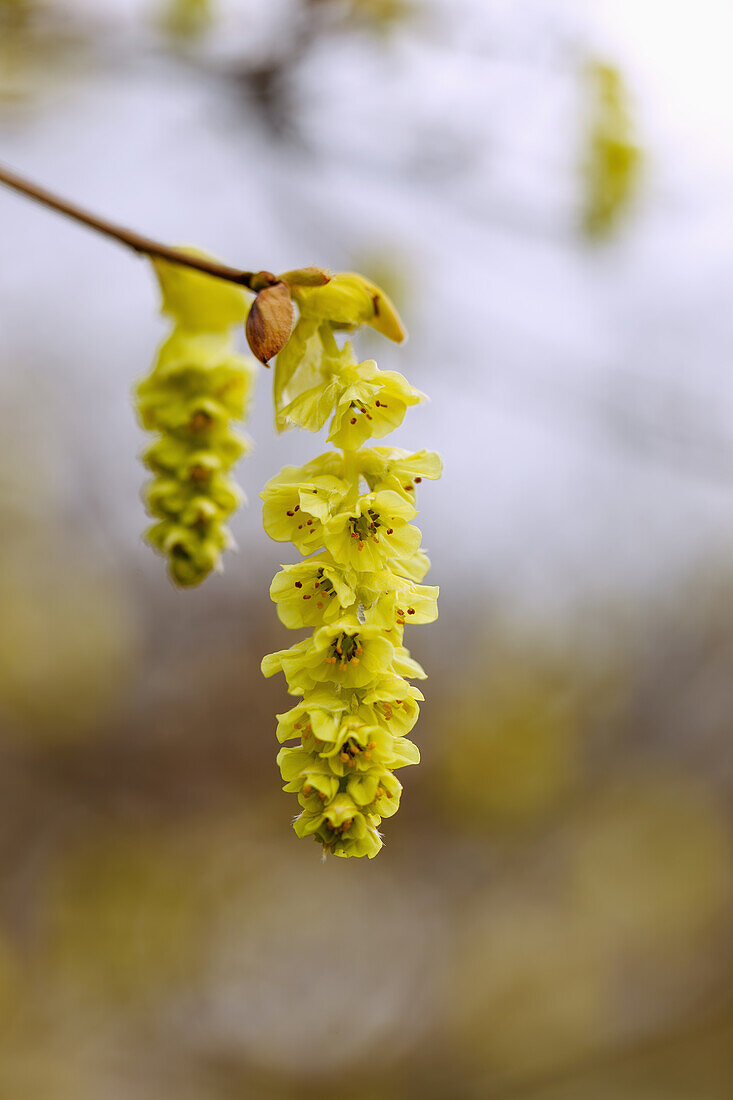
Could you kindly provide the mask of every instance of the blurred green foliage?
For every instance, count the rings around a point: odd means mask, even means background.
[[[583,224],[585,233],[592,238],[599,238],[609,235],[616,227],[636,193],[640,176],[641,154],[632,137],[632,127],[627,105],[627,94],[622,76],[619,70],[605,63],[593,62],[588,68],[589,96],[589,133],[584,165],[585,197]]]

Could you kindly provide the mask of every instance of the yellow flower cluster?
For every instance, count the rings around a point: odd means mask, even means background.
[[[312,836],[335,856],[375,856],[382,846],[379,822],[397,811],[402,787],[393,771],[419,761],[419,750],[407,736],[417,720],[421,692],[407,681],[426,675],[402,643],[405,624],[432,622],[437,616],[437,588],[421,585],[430,563],[420,548],[421,534],[415,525],[415,487],[425,478],[439,478],[442,466],[437,454],[363,445],[371,437],[382,438],[402,422],[407,408],[424,398],[400,374],[380,370],[372,360],[357,364],[350,344],[339,347],[334,330],[366,323],[398,341],[404,334],[394,308],[380,289],[355,275],[336,275],[323,287],[294,290],[301,318],[275,366],[276,418],[280,428],[293,423],[317,432],[330,420],[329,441],[336,447],[301,467],[286,467],[262,492],[264,528],[275,541],[291,542],[306,558],[298,564],[284,566],[271,583],[271,596],[285,627],[311,629],[313,634],[288,649],[268,655],[261,666],[266,677],[282,670],[290,692],[303,700],[279,718],[278,740],[299,744],[282,748],[277,758],[287,791],[296,792],[302,811],[293,825],[298,836]]]
[[[232,331],[247,317],[248,301],[243,289],[186,268],[156,261],[154,265],[162,290],[163,312],[173,318],[173,331],[161,347],[151,373],[138,385],[135,397],[139,417],[143,427],[159,435],[142,457],[154,476],[144,491],[148,512],[158,520],[145,534],[150,544],[167,557],[172,580],[180,586],[195,586],[220,564],[222,552],[234,544],[225,521],[242,501],[242,493],[229,475],[233,465],[250,446],[247,439],[230,428],[230,421],[244,419],[253,387],[255,364],[235,351]]]

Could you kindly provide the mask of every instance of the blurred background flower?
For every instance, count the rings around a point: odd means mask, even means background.
[[[728,381],[733,323],[727,300],[731,278],[730,9],[720,0],[689,5],[573,0],[269,0],[0,0],[0,160],[113,218],[166,240],[192,242],[244,267],[285,270],[311,263],[364,272],[394,296],[412,334],[404,349],[367,336],[359,347],[431,394],[394,442],[443,452],[444,480],[423,486],[420,521],[442,592],[440,621],[409,643],[430,674],[417,736],[423,760],[406,778],[401,810],[375,863],[327,861],[295,839],[275,763],[274,713],[287,705],[282,687],[259,676],[261,655],[288,643],[266,593],[283,554],[261,531],[257,492],[282,465],[313,457],[313,440],[292,433],[276,438],[264,371],[250,428],[258,449],[238,471],[250,502],[232,524],[241,551],[198,591],[176,592],[143,540],[142,444],[130,397],[164,334],[152,272],[126,252],[7,192],[0,193],[0,402],[0,1095],[40,1100],[310,1098],[343,1092],[357,1100],[443,1097],[548,1100],[728,1100],[733,1072],[731,809],[733,805],[733,402]]]

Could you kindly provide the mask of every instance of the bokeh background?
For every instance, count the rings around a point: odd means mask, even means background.
[[[289,552],[262,532],[257,492],[281,465],[313,456],[321,444],[305,433],[274,436],[268,372],[261,370],[251,430],[257,449],[238,469],[250,502],[233,523],[240,552],[198,591],[177,592],[143,541],[141,436],[129,398],[165,331],[149,266],[131,253],[5,190],[0,200],[0,1096],[9,1100],[293,1100],[312,1097],[573,1100],[725,1100],[733,1094],[732,878],[733,732],[733,171],[731,9],[725,1],[594,0],[0,0],[0,160],[117,221],[171,242],[198,244],[238,266],[282,270],[309,263],[364,272],[392,292],[412,333],[405,349],[366,336],[359,347],[431,394],[431,403],[411,412],[394,442],[443,452],[444,480],[421,488],[421,523],[442,593],[440,621],[407,640],[430,674],[417,736],[424,762],[404,773],[405,796],[376,861],[321,861],[318,846],[296,840],[275,764],[274,713],[288,706],[282,683],[260,679],[260,656],[290,642],[267,597],[269,580]]]

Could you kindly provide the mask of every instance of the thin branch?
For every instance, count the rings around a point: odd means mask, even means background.
[[[256,292],[277,282],[276,276],[266,271],[254,272],[241,270],[210,260],[190,255],[184,251],[158,242],[101,218],[18,175],[0,164],[0,182],[46,206],[71,218],[121,243],[136,252],[205,273],[216,278],[239,285]]]

